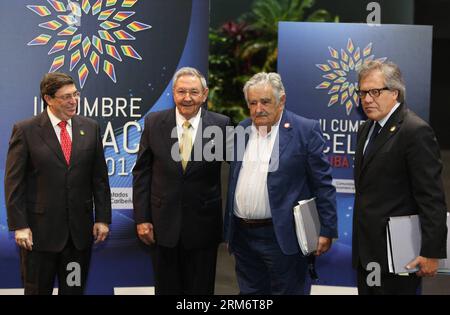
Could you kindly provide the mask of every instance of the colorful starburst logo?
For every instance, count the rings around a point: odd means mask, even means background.
[[[355,49],[352,39],[348,39],[346,50],[342,48],[339,55],[339,51],[329,46],[328,48],[332,59],[327,60],[327,64],[315,64],[319,69],[325,73],[321,76],[326,80],[319,84],[315,89],[321,89],[328,90],[328,94],[330,95],[330,99],[328,103],[328,108],[336,104],[345,105],[346,114],[350,115],[353,108],[359,106],[359,100],[356,91],[358,88],[357,77],[357,73],[364,62],[365,62],[376,59],[372,53],[372,43],[370,43],[362,50],[358,47]],[[376,58],[383,63],[387,58]]]
[[[48,72],[55,72],[67,63],[71,72],[76,71],[82,89],[92,69],[98,76],[101,66],[106,75],[115,83],[117,82],[115,63],[123,61],[125,57],[139,60],[143,59],[131,44],[135,39],[134,34],[149,29],[153,26],[129,19],[137,12],[131,10],[138,0],[68,0],[66,4],[62,1],[47,0],[45,5],[26,5],[29,9],[46,20],[38,26],[47,30],[29,42],[27,46],[40,46],[47,45],[51,46],[47,54],[55,56]],[[92,32],[83,34],[80,29],[84,19],[94,19],[99,26]]]

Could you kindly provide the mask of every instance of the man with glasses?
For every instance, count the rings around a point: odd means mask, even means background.
[[[42,113],[30,119],[16,123],[13,128],[7,157],[5,179],[5,195],[9,229],[15,231],[15,240],[20,249],[22,278],[26,294],[52,294],[54,281],[57,275],[60,295],[83,294],[87,278],[93,241],[102,243],[107,237],[111,220],[111,209],[110,190],[99,125],[94,120],[76,115],[79,98],[79,93],[72,78],[64,73],[48,73],[43,78],[40,85],[40,92],[46,108]]]
[[[176,108],[151,113],[146,117],[137,160],[133,172],[133,196],[134,212],[138,236],[146,245],[152,245],[152,254],[155,277],[155,291],[157,295],[165,294],[213,294],[215,281],[217,250],[222,238],[221,159],[206,159],[203,152],[221,151],[224,155],[225,139],[218,139],[225,134],[225,129],[229,122],[228,117],[205,110],[201,105],[207,100],[208,90],[204,76],[195,68],[185,67],[178,70],[173,77],[173,97]],[[206,129],[215,128],[218,134],[209,134]]]
[[[439,147],[431,127],[405,106],[405,85],[399,68],[395,64],[372,61],[362,65],[359,71],[359,87],[358,94],[364,111],[368,119],[358,130],[354,173],[356,193],[355,197],[353,221],[353,267],[357,269],[358,294],[416,294],[421,282],[421,277],[435,275],[438,267],[438,258],[446,258],[446,205],[441,177],[442,169]],[[386,238],[386,226],[389,217],[419,214],[421,229],[421,243],[420,255],[408,264],[409,269],[419,268],[417,272],[406,275],[389,274]],[[372,270],[367,270],[369,263],[377,263],[381,268],[381,283],[374,286],[368,284],[367,279]]]

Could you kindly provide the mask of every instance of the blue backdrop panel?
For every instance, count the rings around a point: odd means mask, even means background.
[[[426,121],[429,117],[432,34],[432,26],[392,25],[371,26],[364,24],[281,22],[279,27],[279,47],[278,70],[285,84],[287,99],[287,108],[306,117],[319,120],[327,143],[326,152],[333,169],[333,179],[338,191],[338,216],[339,238],[334,244],[331,251],[317,261],[319,275],[321,284],[355,286],[355,276],[351,266],[351,243],[354,187],[353,178],[353,164],[357,129],[360,123],[366,119],[356,94],[357,84],[357,70],[364,61],[377,59],[394,62],[399,65],[405,79],[407,89],[406,104]]]
[[[114,287],[153,286],[152,268],[148,249],[137,240],[132,216],[131,197],[132,169],[134,165],[144,118],[148,112],[173,106],[171,91],[171,79],[176,69],[185,66],[193,66],[207,73],[209,7],[208,0],[95,1],[74,0],[70,1],[17,0],[8,2],[0,2],[0,32],[3,43],[0,47],[0,94],[5,101],[0,104],[0,178],[3,179],[7,147],[13,123],[40,113],[43,109],[39,95],[39,83],[44,73],[51,71],[62,71],[72,75],[81,91],[79,114],[91,117],[100,122],[104,136],[103,140],[113,196],[113,213],[110,238],[103,244],[94,247],[91,267],[87,290],[88,294],[112,294]],[[3,184],[0,190],[0,288],[21,288],[18,253],[13,236],[7,229]]]

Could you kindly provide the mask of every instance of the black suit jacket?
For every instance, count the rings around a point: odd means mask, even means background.
[[[445,197],[441,178],[442,166],[439,147],[433,131],[430,126],[402,104],[392,115],[381,130],[374,143],[373,148],[368,156],[363,157],[363,148],[373,122],[369,120],[362,125],[358,132],[354,174],[356,190],[353,221],[353,264],[355,268],[360,261],[365,268],[370,261],[379,263],[383,271],[388,272],[387,258],[386,231],[387,220],[391,216],[401,216],[419,214],[422,232],[422,243],[420,255],[429,258],[446,258],[446,237],[447,233]]]
[[[59,141],[46,111],[37,116],[14,125],[9,147],[6,165],[5,184],[6,203],[9,229],[14,230],[30,227],[33,237],[33,250],[56,252],[61,251],[65,245],[70,234],[74,244],[80,250],[90,247],[93,239],[94,207],[95,203],[95,222],[101,222],[109,224],[111,220],[111,209],[110,190],[99,126],[94,120],[80,116],[73,116],[72,121],[72,145],[70,166],[67,166]]]
[[[186,249],[204,248],[218,244],[222,238],[222,219],[221,176],[221,160],[206,161],[202,155],[199,161],[190,161],[187,165],[186,172],[183,173],[181,162],[173,159],[172,152],[178,157],[179,151],[176,124],[175,108],[163,111],[151,113],[146,117],[144,130],[141,138],[139,152],[133,172],[133,193],[134,213],[136,224],[147,222],[153,223],[156,243],[161,246],[174,247],[180,241]],[[224,138],[213,135],[202,135],[207,126],[217,126],[224,136],[226,127],[229,123],[229,118],[219,114],[202,110],[201,121],[198,131],[201,135],[197,134],[191,154],[191,159],[203,149],[209,152],[213,152],[220,147],[224,150],[225,142]]]

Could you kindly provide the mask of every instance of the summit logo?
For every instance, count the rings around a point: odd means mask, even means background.
[[[359,106],[359,99],[356,92],[358,88],[357,74],[363,63],[375,59],[384,62],[387,58],[376,58],[372,53],[373,46],[371,42],[361,51],[360,47],[355,47],[351,38],[349,38],[345,49],[340,49],[340,53],[337,49],[329,46],[328,48],[331,58],[327,60],[327,63],[315,65],[322,71],[322,78],[326,79],[316,86],[316,89],[326,90],[330,98],[328,103],[328,107],[335,105],[339,105],[344,106],[347,116],[351,114],[352,109]]]
[[[39,5],[26,5],[28,9],[40,16],[44,21],[37,26],[45,30],[41,34],[29,42],[27,46],[44,46],[48,45],[49,49],[47,55],[54,56],[48,72],[54,72],[62,68],[66,63],[69,67],[70,72],[77,72],[80,87],[83,88],[89,75],[94,73],[98,76],[101,70],[115,83],[117,83],[116,66],[127,58],[142,60],[137,50],[131,45],[136,39],[136,33],[150,29],[153,26],[131,19],[136,12],[131,10],[139,0],[81,0],[65,1],[48,0]],[[87,30],[82,27],[85,22],[96,26]]]

